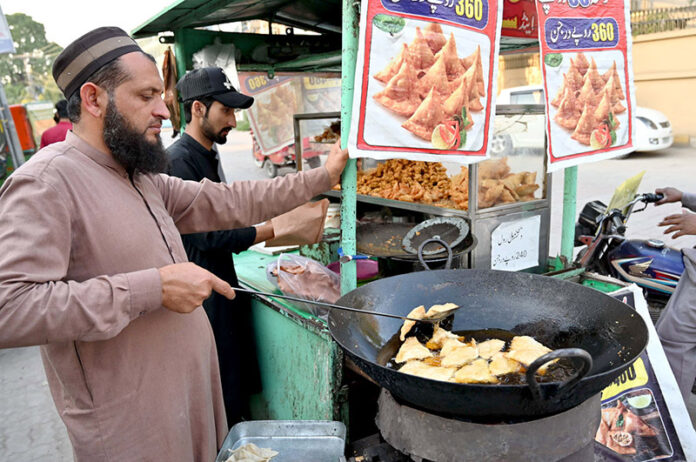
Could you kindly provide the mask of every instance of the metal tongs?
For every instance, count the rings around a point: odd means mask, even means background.
[[[455,306],[445,310],[440,311],[426,318],[421,319],[374,311],[369,311],[356,308],[343,306],[325,302],[314,301],[291,296],[279,294],[263,292],[251,289],[236,287],[231,288],[236,291],[269,297],[284,299],[296,302],[308,303],[330,309],[335,309],[363,314],[373,315],[425,323],[437,323],[444,320],[461,307]]]

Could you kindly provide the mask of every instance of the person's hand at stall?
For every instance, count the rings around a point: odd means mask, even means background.
[[[668,203],[678,202],[682,200],[683,194],[681,190],[671,187],[664,188],[659,188],[655,190],[655,194],[661,194],[664,196],[662,199],[655,203],[655,205],[660,205]]]
[[[331,186],[337,185],[340,180],[341,175],[349,157],[347,149],[341,149],[341,143],[340,138],[332,145],[330,152],[326,161],[325,166],[329,174],[331,181]]]
[[[229,284],[212,273],[190,262],[169,265],[159,268],[162,287],[162,305],[169,310],[180,313],[189,313],[200,307],[205,299],[214,291],[230,299],[234,299],[235,293]]]
[[[664,234],[672,234],[672,239],[687,235],[696,235],[696,214],[685,210],[680,214],[675,214],[665,217],[657,226],[669,226],[665,229]]]

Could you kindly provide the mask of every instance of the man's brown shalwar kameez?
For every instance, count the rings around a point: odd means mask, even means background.
[[[214,340],[206,314],[201,307],[189,314],[178,314],[161,306],[161,281],[157,268],[187,260],[179,234],[242,227],[258,223],[302,203],[331,186],[327,170],[322,168],[273,180],[219,184],[205,180],[197,184],[164,175],[137,175],[132,180],[115,160],[70,132],[65,142],[48,146],[12,175],[0,191],[0,348],[39,344],[53,399],[71,437],[77,461],[212,461],[227,431]]]

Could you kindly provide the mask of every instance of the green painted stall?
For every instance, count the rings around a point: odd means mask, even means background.
[[[268,72],[271,76],[277,72],[342,72],[341,128],[344,147],[350,127],[355,69],[358,41],[358,2],[346,0],[179,0],[132,31],[135,38],[159,35],[161,43],[173,43],[179,76],[192,68],[192,55],[201,48],[214,43],[233,43],[240,53],[237,63],[239,70]],[[254,419],[338,419],[347,423],[349,390],[345,382],[346,370],[342,353],[330,336],[325,321],[278,299],[254,297],[252,302],[253,318],[262,377],[263,392],[253,397],[251,404]],[[351,255],[356,253],[355,227],[357,166],[355,160],[350,160],[344,172],[341,184],[341,244],[345,253]],[[264,291],[278,290],[265,278],[265,265],[275,258],[248,250],[235,258],[235,266],[240,280],[245,286]],[[252,19],[258,19],[315,32],[319,35],[269,35],[224,32],[202,29],[207,27]],[[574,236],[576,168],[566,169],[562,250],[565,262],[570,261]],[[279,55],[273,63],[254,61],[253,49],[263,42],[285,45],[286,56]],[[348,291],[356,287],[355,262],[343,263],[341,274],[342,291]],[[556,267],[561,270],[564,262],[557,258]]]

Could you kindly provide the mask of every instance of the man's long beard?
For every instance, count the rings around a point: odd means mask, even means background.
[[[151,142],[146,139],[145,132],[139,132],[131,126],[124,116],[119,112],[114,101],[110,99],[106,109],[104,122],[103,139],[116,161],[120,163],[129,174],[140,173],[160,173],[166,170],[168,159],[161,140],[158,135],[157,141]]]

